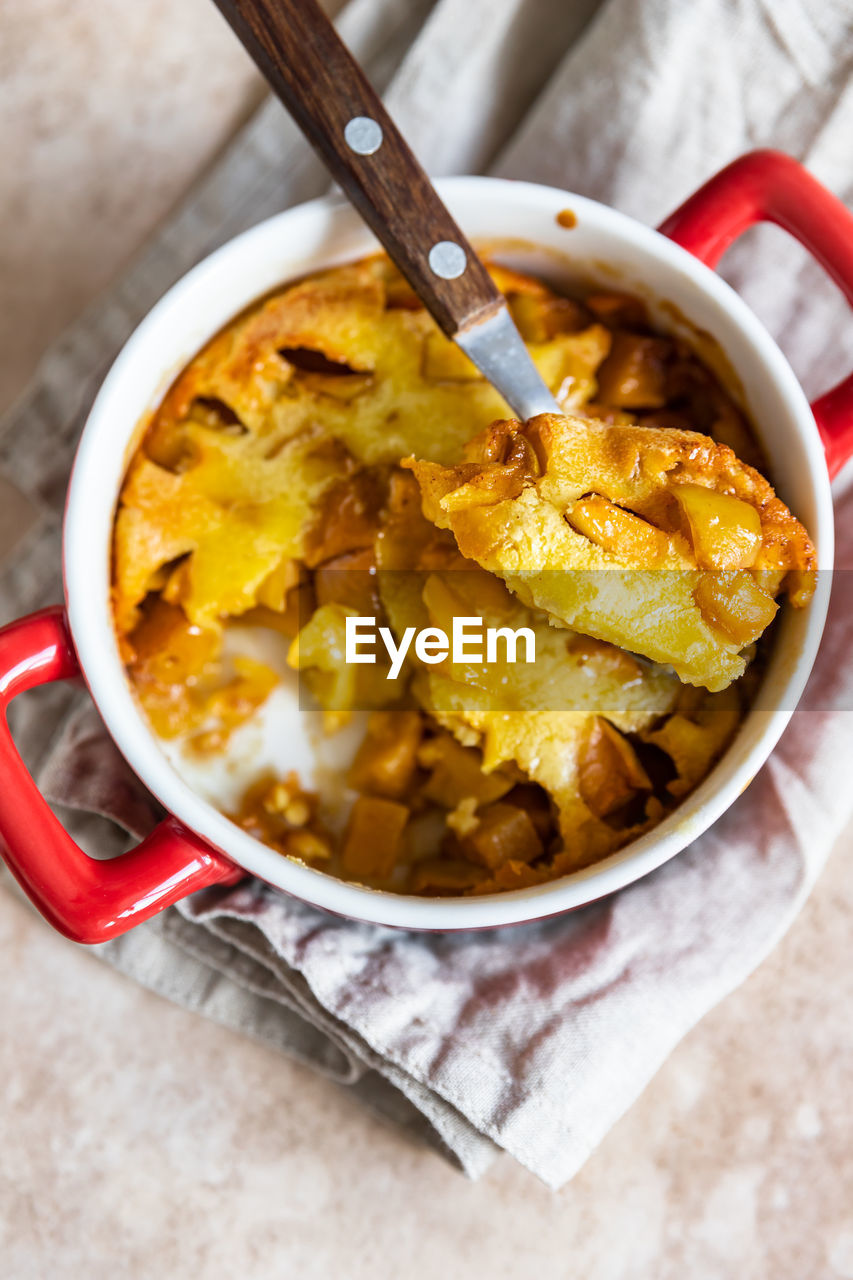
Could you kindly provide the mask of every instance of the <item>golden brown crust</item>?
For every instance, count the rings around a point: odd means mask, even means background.
[[[789,571],[808,576],[815,568],[815,552],[807,533],[758,472],[738,459],[730,448],[696,432],[605,423],[578,417],[543,415],[523,424],[514,419],[495,423],[468,444],[464,461],[452,467],[410,458],[402,463],[417,476],[427,518],[453,533],[462,553],[505,580],[525,603],[544,609],[553,621],[673,666],[684,681],[719,690],[745,670],[741,650],[761,633],[776,611],[773,602]],[[736,596],[737,608],[707,607],[703,577],[714,574],[714,592]],[[809,591],[798,590],[796,604],[804,603]]]
[[[230,324],[198,354],[176,380],[157,411],[132,462],[121,495],[115,533],[114,578],[115,615],[120,635],[133,629],[144,594],[158,586],[157,575],[178,556],[186,556],[181,598],[193,620],[214,627],[219,616],[252,608],[260,584],[279,562],[303,555],[303,542],[320,498],[334,484],[361,467],[396,463],[406,452],[452,464],[473,432],[508,410],[502,400],[418,304],[412,306],[403,283],[384,259],[377,258],[323,272],[277,293]],[[535,358],[556,389],[569,379],[568,400],[577,407],[594,392],[594,373],[609,348],[609,333],[600,325],[588,324],[579,331],[569,325],[530,345]],[[536,281],[529,284],[543,305],[555,296]],[[504,283],[518,292],[524,278],[503,272]]]

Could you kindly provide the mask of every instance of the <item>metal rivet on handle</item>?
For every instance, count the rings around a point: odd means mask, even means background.
[[[428,259],[429,265],[434,274],[443,279],[455,279],[462,275],[466,268],[467,258],[464,249],[453,241],[444,240],[436,243],[430,250]]]
[[[370,117],[364,116],[358,116],[349,120],[344,129],[344,137],[347,144],[354,153],[367,156],[375,153],[381,146],[383,139],[383,132],[379,123]]]

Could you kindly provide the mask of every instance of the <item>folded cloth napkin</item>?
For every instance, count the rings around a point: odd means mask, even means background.
[[[350,1087],[363,1102],[431,1142],[474,1177],[504,1148],[554,1188],[570,1178],[692,1025],[751,972],[792,922],[853,806],[849,775],[853,746],[853,585],[838,571],[827,635],[805,700],[770,761],[744,797],[696,844],[642,882],[563,919],[508,930],[446,936],[391,931],[332,918],[255,882],[202,893],[100,950],[106,960],[162,994],[287,1051]],[[795,0],[693,0],[590,0],[572,5],[540,0],[352,0],[341,17],[342,31],[379,85],[416,150],[434,172],[482,170],[559,184],[655,222],[718,166],[752,145],[778,145],[797,155],[841,195],[853,196],[849,148],[853,103],[846,83],[853,23],[846,0],[808,7]],[[33,388],[5,420],[0,438],[0,497],[19,537],[0,572],[3,620],[60,597],[58,523],[68,468],[84,414],[107,364],[140,315],[181,272],[222,240],[276,210],[324,190],[326,177],[276,103],[268,103],[124,279],[65,335],[44,361]],[[106,857],[151,828],[159,810],[122,761],[85,697],[57,686],[14,707],[18,739],[48,796],[63,807],[73,833],[93,852]],[[788,349],[809,390],[823,389],[853,358],[853,321],[832,289],[802,254],[765,229],[732,253],[726,269]],[[853,496],[839,502],[839,565],[853,564]]]

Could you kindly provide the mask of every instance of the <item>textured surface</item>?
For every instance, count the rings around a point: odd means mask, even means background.
[[[54,935],[7,893],[0,898],[0,954],[6,976],[0,994],[0,1092],[3,1141],[0,1147],[0,1239],[6,1275],[33,1280],[48,1273],[57,1280],[138,1280],[153,1273],[266,1280],[272,1273],[369,1280],[394,1274],[404,1262],[407,1277],[490,1275],[495,1280],[563,1280],[568,1271],[587,1280],[730,1280],[823,1280],[853,1276],[853,1121],[848,1101],[853,1039],[849,920],[853,905],[850,831],[791,933],[754,977],[691,1034],[565,1192],[554,1195],[506,1158],[476,1185],[377,1122],[335,1086],[264,1048],[153,997]]]
[[[377,1123],[332,1086],[267,1050],[157,1000],[56,937],[5,891],[0,896],[0,1133],[0,1240],[5,1272],[16,1280],[192,1274],[202,1280],[224,1276],[384,1277],[404,1265],[408,1276],[564,1277],[569,1271],[588,1280],[729,1280],[824,1280],[853,1276],[853,1127],[849,1099],[853,1044],[850,914],[853,909],[852,829],[788,937],[748,983],[701,1023],[566,1191],[554,1196],[507,1160],[476,1186]],[[254,90],[251,74],[202,0],[169,7],[170,46],[156,42],[168,8],[154,0],[136,8],[98,0],[74,11],[45,0],[6,0],[0,7],[4,58],[12,65],[0,98],[4,154],[15,151],[0,175],[4,296],[3,385],[9,395],[49,336],[108,278],[242,113]],[[48,129],[74,181],[33,167],[40,148],[37,103],[58,102],[63,91],[72,101]],[[78,96],[84,92],[106,133],[100,143]],[[195,119],[193,140],[175,149],[175,131]],[[184,62],[178,76],[169,59],[181,38]],[[181,82],[182,121],[167,103]],[[77,184],[90,194],[80,207],[68,206]],[[115,169],[121,166],[122,211],[116,212]],[[119,71],[122,46],[134,51]],[[153,120],[150,94],[162,95]]]
[[[88,0],[85,5],[66,6],[59,0],[0,0],[0,133],[4,171],[0,188],[0,277],[3,281],[3,307],[0,313],[0,400],[4,405],[22,386],[45,346],[126,261],[262,95],[258,76],[209,0],[149,0],[138,6],[115,0]]]

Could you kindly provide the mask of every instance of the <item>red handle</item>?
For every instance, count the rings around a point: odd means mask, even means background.
[[[7,706],[15,696],[39,685],[80,675],[80,671],[62,608],[57,606],[21,619],[0,630],[0,852],[27,895],[55,928],[76,942],[97,943],[115,937],[192,892],[212,884],[236,882],[243,874],[235,865],[171,817],[162,822],[140,845],[120,857],[106,861],[89,858],[68,835],[39,792],[14,745],[7,723]]]
[[[853,214],[792,157],[772,150],[759,150],[740,157],[712,178],[661,224],[660,231],[713,268],[727,248],[746,229],[762,220],[775,223],[791,233],[824,267],[853,307]],[[853,454],[853,373],[811,405],[824,444],[830,476],[834,476]]]

